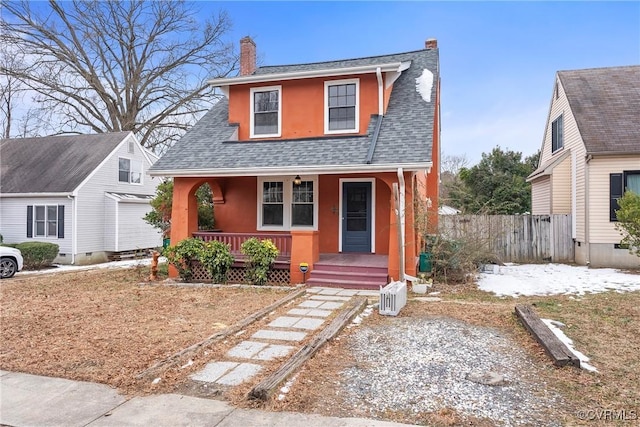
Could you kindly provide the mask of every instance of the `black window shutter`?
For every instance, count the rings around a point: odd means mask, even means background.
[[[27,209],[27,238],[29,238],[33,237],[33,206],[28,204]]]
[[[619,209],[618,200],[620,198],[623,196],[623,173],[615,173],[610,175],[610,221],[617,221],[617,216],[615,211]]]
[[[58,208],[58,238],[64,238],[64,205],[59,205]]]

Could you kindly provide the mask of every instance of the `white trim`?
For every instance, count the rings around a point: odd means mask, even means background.
[[[380,70],[380,68],[379,67],[376,71],[376,75],[378,83],[378,116],[382,116],[384,112],[383,103],[384,98],[383,93],[383,81],[382,74]]]
[[[433,165],[432,161],[419,163],[387,164],[361,164],[353,165],[299,166],[275,167],[242,168],[196,169],[179,169],[157,170],[150,171],[149,175],[154,176],[185,177],[213,177],[236,176],[262,176],[295,175],[301,170],[314,174],[368,173],[379,172],[391,172],[396,173],[399,167],[406,171],[413,171],[411,172],[423,171],[429,173]]]
[[[317,175],[301,175],[302,181],[313,181],[313,204],[314,226],[295,226],[291,225],[291,217],[293,185],[294,176],[265,176],[257,178],[257,195],[256,200],[257,218],[256,229],[259,231],[318,231],[319,216],[318,212],[319,206],[319,180]],[[262,225],[263,182],[283,182],[283,226]]]
[[[282,85],[275,85],[277,86],[254,87],[250,89],[250,98],[249,102],[250,106],[250,138],[259,138],[280,137],[282,128]],[[258,92],[267,92],[270,91],[278,91],[278,129],[277,133],[271,134],[255,134],[254,131],[254,94]]]
[[[342,238],[343,232],[342,228],[343,218],[343,184],[346,182],[371,182],[371,253],[375,253],[376,243],[376,202],[375,198],[376,194],[376,178],[339,178],[339,229],[338,244],[339,242],[338,252],[342,253]]]
[[[114,246],[115,248],[115,252],[119,252],[119,204],[116,200],[115,207],[115,224],[114,228],[115,238]]]
[[[76,257],[78,244],[77,239],[77,234],[78,200],[75,195],[71,195],[67,197],[72,200],[72,237],[71,235],[72,241],[72,257],[71,264],[75,264]]]
[[[330,80],[324,82],[324,134],[340,134],[359,133],[359,125],[360,93],[360,78],[355,78],[353,79]],[[339,85],[344,85],[346,84],[355,84],[355,127],[354,129],[349,129],[329,130],[329,116],[328,93],[329,87]]]
[[[380,68],[382,72],[401,72],[407,69],[411,62],[396,62],[372,64],[361,66],[338,68],[331,68],[316,70],[310,70],[280,73],[261,74],[228,78],[212,79],[206,82],[215,87],[219,87],[223,88],[228,86],[251,83],[263,83],[273,81],[280,81],[320,77],[345,76],[345,75],[366,74],[375,73],[377,68]]]
[[[62,197],[68,197],[72,196],[72,192],[66,192],[62,193],[0,193],[0,198],[40,198],[53,197],[57,198]]]
[[[571,160],[571,195],[572,205],[571,209],[572,223],[572,238],[575,239],[577,238],[577,153],[573,150]],[[551,199],[551,204],[553,201]]]

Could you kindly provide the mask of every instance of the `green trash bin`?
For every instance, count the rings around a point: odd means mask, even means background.
[[[165,249],[170,246],[170,238],[167,238],[163,239],[163,249]]]
[[[432,253],[426,252],[421,252],[419,258],[419,270],[420,272],[429,273],[432,271],[431,254]]]

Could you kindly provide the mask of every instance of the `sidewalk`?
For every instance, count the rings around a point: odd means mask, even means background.
[[[291,426],[303,425],[307,427],[320,426],[377,426],[381,427],[404,426],[403,424],[359,418],[324,417],[319,415],[285,412],[271,412],[248,409],[237,409],[222,401],[198,398],[173,394],[156,395],[127,399],[109,386],[100,384],[0,371],[0,425],[20,427],[31,426],[92,426],[215,426],[219,427],[240,426],[244,427]]]

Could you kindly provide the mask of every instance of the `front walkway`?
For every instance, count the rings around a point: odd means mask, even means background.
[[[258,330],[247,340],[241,342],[226,353],[226,360],[212,362],[206,365],[204,369],[191,375],[192,380],[204,383],[213,383],[226,386],[233,386],[249,380],[262,370],[262,364],[274,359],[291,355],[301,348],[300,342],[319,331],[325,323],[326,319],[354,296],[379,297],[379,292],[340,289],[336,288],[308,288],[308,294],[300,304],[290,310],[283,316],[276,317],[263,329]]]

